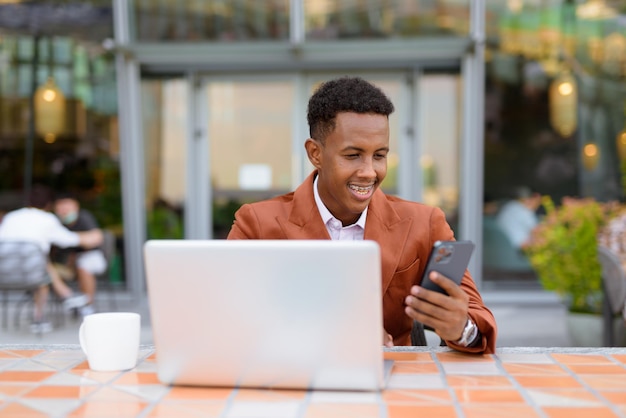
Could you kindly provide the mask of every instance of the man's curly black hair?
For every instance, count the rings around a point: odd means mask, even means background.
[[[341,112],[370,113],[388,116],[394,111],[394,106],[389,99],[379,88],[359,77],[343,77],[325,82],[319,87],[311,97],[308,104],[307,121],[308,119],[310,137],[323,142],[328,135],[335,129],[335,119],[337,114]]]

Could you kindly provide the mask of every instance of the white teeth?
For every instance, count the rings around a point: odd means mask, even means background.
[[[363,195],[367,194],[371,190],[373,186],[370,186],[364,187],[353,185],[348,186],[353,190],[359,194],[363,194]]]

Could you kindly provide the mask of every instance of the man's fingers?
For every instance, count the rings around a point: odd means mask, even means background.
[[[436,330],[439,335],[443,337],[447,337],[456,332],[460,326],[466,322],[469,299],[468,295],[452,280],[438,273],[434,272],[430,274],[429,278],[448,293],[444,294],[426,289],[419,286],[414,286],[410,289],[410,293],[405,299],[405,312],[409,317],[422,323]]]
[[[453,297],[457,294],[462,291],[457,283],[445,276],[439,273],[435,272],[431,272],[429,277],[433,282],[441,287],[449,296]]]

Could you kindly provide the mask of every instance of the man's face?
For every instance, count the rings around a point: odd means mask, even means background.
[[[368,205],[375,191],[385,178],[387,170],[387,155],[389,151],[389,126],[388,119],[385,115],[344,112],[337,115],[335,130],[326,138],[324,143],[309,139],[306,144],[307,152],[312,163],[319,171],[318,188],[321,199],[332,214],[345,225],[354,223]]]
[[[79,205],[74,199],[64,198],[56,200],[54,207],[54,211],[57,216],[64,224],[71,224],[76,220],[79,209]]]

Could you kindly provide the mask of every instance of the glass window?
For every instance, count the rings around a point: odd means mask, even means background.
[[[101,47],[102,40],[112,36],[111,0],[94,0],[86,2],[47,1],[43,2],[0,2],[0,14],[6,24],[0,39],[0,171],[0,213],[23,205],[27,194],[36,183],[46,186],[54,192],[70,192],[76,195],[82,206],[93,214],[101,228],[111,232],[116,237],[109,263],[108,280],[123,282],[123,244],[122,209],[119,161],[119,137],[116,106],[109,107],[106,111],[96,111],[74,94],[76,75],[72,64],[73,52],[78,44],[90,53],[85,55],[86,66],[106,52]],[[55,133],[38,131],[46,112],[39,107],[35,112],[32,100],[33,88],[41,87],[50,76],[61,90],[47,89],[48,102],[55,107],[54,121],[59,122]],[[115,70],[110,55],[106,59],[110,94],[116,102]],[[84,90],[93,89],[93,81],[86,77],[82,79]]]
[[[24,36],[20,36],[17,40],[17,51],[16,58],[19,60],[31,60],[33,56],[34,46],[34,40],[32,37]]]
[[[183,214],[185,191],[185,170],[188,106],[188,92],[186,79],[172,79],[170,80],[143,80],[141,88],[142,97],[145,173],[146,183],[147,235],[148,239],[183,238]]]
[[[469,18],[469,0],[444,1],[422,0],[380,0],[376,1],[366,0],[346,0],[342,1],[322,0],[304,0],[306,37],[310,40],[383,38],[412,37],[426,35],[449,36],[467,35]]]
[[[53,58],[55,63],[60,64],[71,64],[73,42],[72,42],[71,38],[65,37],[55,37],[52,41],[53,43],[52,48],[52,52]]]
[[[208,88],[209,102],[209,137],[211,141],[211,161],[213,186],[218,190],[288,190],[291,186],[291,138],[290,111],[293,94],[292,83],[279,81],[251,82],[228,81],[210,83]],[[250,176],[250,172],[259,173],[258,177]],[[267,166],[269,171],[265,171],[261,166]],[[262,173],[270,174],[267,178]]]
[[[152,41],[170,41],[201,42],[212,41],[223,42],[242,41],[287,40],[289,36],[289,0],[193,0],[187,1],[165,0],[133,0],[131,5],[135,19],[134,26],[136,40],[141,42]]]
[[[381,186],[385,193],[392,194],[398,194],[398,166],[400,161],[399,154],[399,137],[402,131],[401,127],[405,120],[403,116],[408,109],[408,105],[402,101],[404,85],[402,84],[403,77],[380,78],[376,77],[366,78],[381,89],[389,98],[394,105],[394,112],[390,115],[389,120],[390,138],[389,143],[390,151],[387,158],[388,167],[387,168],[387,174]]]
[[[440,207],[453,221],[456,216],[459,198],[460,160],[460,132],[459,128],[461,119],[460,104],[460,79],[458,75],[436,74],[431,74],[420,77],[419,82],[420,123],[418,128],[422,139],[421,157],[419,163],[423,191],[423,199],[426,204]]]
[[[294,98],[294,84],[289,80],[274,78],[261,80],[233,80],[223,81],[213,80],[208,83],[207,91],[209,112],[208,119],[210,150],[210,166],[213,192],[214,238],[223,238],[230,228],[235,210],[244,202],[263,199],[291,191],[293,149],[292,148],[292,105]]]

